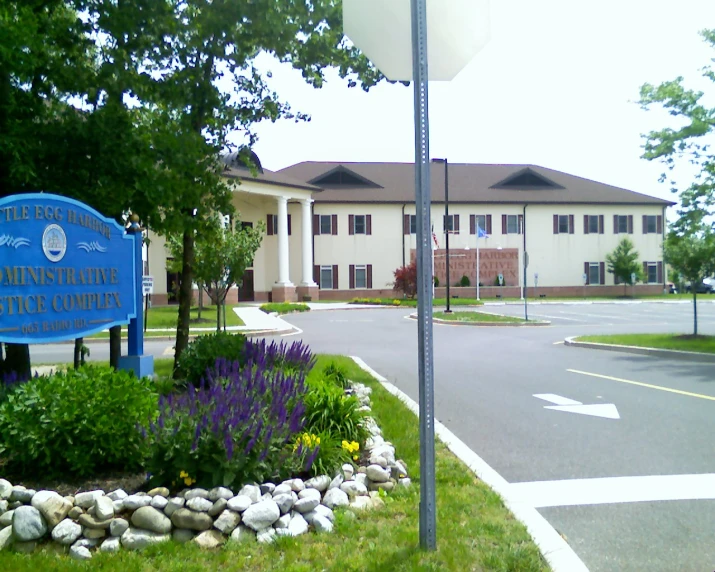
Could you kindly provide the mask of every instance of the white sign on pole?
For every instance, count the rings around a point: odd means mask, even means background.
[[[631,284],[635,284],[636,280],[636,273],[634,272],[632,273],[631,274]]]
[[[584,286],[585,285],[587,285],[588,281],[588,277],[586,273],[585,272],[582,276]]]
[[[535,286],[538,285],[539,274],[538,273],[534,273],[534,282]]]
[[[504,281],[503,273],[502,275],[501,272],[498,276],[499,286],[503,285]]]
[[[153,294],[153,276],[146,275],[142,277],[142,286],[144,295],[148,295]]]

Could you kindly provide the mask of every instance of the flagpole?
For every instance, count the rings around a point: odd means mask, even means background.
[[[477,248],[476,246],[477,254],[476,258],[477,270],[476,274],[477,284],[477,301],[481,300],[480,299],[480,256],[479,233],[479,227],[477,222]]]

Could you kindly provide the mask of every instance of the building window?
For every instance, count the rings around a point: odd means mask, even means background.
[[[443,214],[443,227],[445,231],[454,234],[458,234],[460,230],[459,219],[459,215],[452,215],[444,216]]]
[[[332,219],[331,215],[320,215],[320,234],[332,234]]]
[[[365,265],[350,265],[349,270],[349,289],[372,289],[372,264],[367,264]]]
[[[596,234],[603,233],[603,215],[584,215],[585,220],[584,223],[584,234]]]
[[[366,219],[365,215],[354,215],[354,234],[366,234]]]
[[[408,215],[409,217],[409,226],[410,234],[416,234],[417,230],[417,216],[415,215]]]
[[[506,220],[506,234],[520,234],[519,215],[502,215]]]
[[[569,227],[569,215],[558,215],[558,234],[567,234],[570,232]]]
[[[588,268],[588,285],[597,285],[601,284],[600,263],[589,263]]]
[[[320,289],[333,289],[334,287],[333,266],[320,266]]]
[[[371,215],[354,215],[350,214],[348,217],[348,226],[350,235],[360,234],[371,235],[372,233]]]
[[[657,270],[657,263],[647,263],[647,271],[646,273],[647,283],[658,283]]]
[[[643,215],[643,234],[662,234],[662,216],[656,215]]]
[[[633,234],[633,215],[614,215],[614,234]]]
[[[266,233],[268,236],[277,235],[278,233],[278,215],[273,214],[269,214],[267,217],[267,225]],[[292,215],[288,214],[288,235],[290,236],[292,233],[292,223],[291,216]],[[252,227],[252,223],[250,223]]]
[[[363,289],[367,288],[367,267],[364,265],[355,266],[355,288],[359,289]]]

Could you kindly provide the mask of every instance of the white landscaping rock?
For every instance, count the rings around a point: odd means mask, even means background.
[[[275,522],[273,526],[276,530],[283,529],[287,529],[291,519],[291,514],[284,514]]]
[[[92,556],[88,548],[81,546],[76,546],[74,545],[70,547],[69,554],[71,558],[78,560],[88,560],[92,558]]]
[[[33,497],[37,492],[33,489],[28,489],[21,485],[17,485],[12,488],[12,491],[9,500],[12,502],[30,503]]]
[[[354,478],[354,482],[362,484],[363,486],[367,487],[368,483],[368,478],[366,474],[364,473],[357,473]]]
[[[131,510],[135,510],[142,507],[149,506],[153,497],[146,495],[129,495],[122,501],[124,509]]]
[[[0,530],[0,551],[1,551],[8,547],[12,544],[13,540],[12,529],[11,527],[7,527]]]
[[[308,531],[309,526],[308,524],[301,514],[296,513],[292,517],[288,526],[288,530],[291,536],[298,536],[304,534]]]
[[[273,483],[267,482],[260,485],[260,490],[261,494],[265,495],[266,494],[272,494],[277,486]]]
[[[293,509],[299,513],[306,513],[311,511],[317,507],[320,502],[320,498],[309,497],[300,499],[294,504]]]
[[[124,548],[131,550],[140,550],[145,548],[150,545],[157,544],[169,541],[172,535],[166,534],[162,534],[130,527],[121,537],[121,543]]]
[[[96,499],[105,495],[104,490],[96,490],[92,491],[79,493],[75,496],[75,500],[74,504],[84,509],[88,509],[95,504]]]
[[[176,542],[181,543],[185,543],[190,541],[195,537],[195,532],[191,530],[187,529],[175,528],[172,533],[172,539]]]
[[[228,510],[224,510],[214,522],[213,524],[214,528],[227,535],[231,533],[241,522],[241,517],[238,513]]]
[[[285,494],[289,494],[293,491],[292,490],[289,484],[281,484],[276,487],[272,493],[272,495],[274,498],[280,495]]]
[[[341,485],[340,490],[346,493],[350,497],[354,497],[369,494],[366,486],[356,481],[346,481]]]
[[[164,511],[167,516],[171,517],[172,514],[177,510],[184,507],[185,499],[178,497],[174,497],[169,499]]]
[[[10,482],[4,479],[0,479],[0,499],[7,500],[9,499],[12,493],[13,486]]]
[[[186,507],[197,512],[206,512],[212,508],[213,504],[210,500],[200,497],[193,497],[186,501]]]
[[[243,523],[254,530],[259,531],[271,526],[280,516],[280,511],[277,504],[272,500],[265,500],[250,506],[242,515]]]
[[[342,466],[342,470],[344,478],[347,481],[352,479],[354,474],[354,469],[353,465],[347,463]]]
[[[9,510],[1,515],[0,516],[0,529],[11,526],[14,510]]]
[[[271,527],[259,531],[256,535],[256,540],[260,543],[271,543],[275,541],[276,537],[276,530]]]
[[[331,482],[328,487],[328,490],[333,490],[331,489],[339,488],[342,483],[344,482],[344,478],[342,474],[338,474]]]
[[[223,487],[217,487],[212,489],[208,493],[208,499],[213,502],[217,501],[220,498],[228,500],[234,497],[233,493],[230,489]]]
[[[96,499],[95,504],[95,515],[99,520],[103,520],[114,517],[114,509],[113,500],[107,496],[103,496]]]
[[[185,493],[184,497],[187,501],[193,498],[201,498],[208,499],[208,491],[204,489],[200,488],[196,488],[190,490]]]
[[[230,510],[241,513],[243,512],[253,504],[253,502],[251,498],[245,495],[238,495],[228,500],[227,507]]]
[[[325,491],[330,484],[331,480],[329,476],[325,475],[319,475],[304,482],[306,489],[313,489],[317,490],[321,493]]]
[[[108,553],[114,553],[118,552],[121,548],[121,539],[118,537],[111,537],[104,540],[100,546],[100,551]]]
[[[37,540],[43,537],[48,531],[47,525],[40,511],[31,506],[23,505],[14,510],[12,521],[13,534],[16,540],[22,542]]]
[[[166,497],[158,495],[154,495],[149,506],[162,510],[168,505],[168,501]]]
[[[249,528],[244,525],[240,525],[231,533],[230,540],[235,542],[239,542],[256,541],[256,534],[253,530]]]
[[[120,501],[125,499],[128,495],[123,489],[118,489],[116,490],[111,492],[107,495],[105,496],[109,497],[112,501]]]
[[[330,522],[334,522],[335,516],[333,510],[322,504],[319,504],[314,511],[317,514],[327,518]]]
[[[368,478],[372,481],[376,483],[387,482],[390,478],[390,471],[376,464],[368,466],[366,470],[366,474]]]
[[[316,499],[320,502],[322,496],[320,492],[316,489],[311,488],[307,488],[297,494],[299,499],[312,498]]]
[[[323,499],[322,504],[331,509],[338,507],[345,506],[349,506],[349,499],[347,494],[338,488],[334,488],[327,491]]]
[[[295,502],[293,497],[289,494],[281,494],[272,498],[275,503],[276,503],[279,508],[281,514],[285,514],[289,512],[292,508]],[[230,507],[230,500],[229,502],[229,509]]]
[[[114,537],[118,537],[122,536],[125,531],[129,528],[129,522],[122,518],[116,518],[111,521],[109,529],[110,535]]]
[[[313,520],[313,525],[317,533],[330,533],[333,529],[333,525],[331,521],[321,515],[317,515]]]
[[[32,498],[31,505],[40,511],[44,518],[49,528],[52,529],[65,519],[72,507],[71,503],[54,491],[43,490],[36,493]]]
[[[368,496],[356,496],[351,502],[349,506],[353,509],[360,510],[368,510],[373,508],[373,500]]]
[[[217,530],[207,530],[194,537],[192,541],[204,549],[213,549],[221,547],[226,542],[226,538]]]
[[[55,526],[51,534],[53,540],[63,545],[71,545],[82,535],[82,527],[70,519],[65,519]]]
[[[237,496],[246,496],[250,498],[253,503],[258,503],[261,498],[261,494],[260,487],[255,485],[246,485],[238,492]]]

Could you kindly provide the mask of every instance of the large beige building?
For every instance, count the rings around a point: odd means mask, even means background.
[[[522,296],[525,285],[529,296],[623,293],[623,289],[606,270],[606,256],[625,235],[632,240],[642,262],[645,282],[635,287],[642,293],[662,292],[666,282],[662,252],[666,209],[671,202],[537,166],[512,165],[449,164],[449,220],[445,216],[444,164],[433,164],[431,171],[433,240],[435,274],[441,284],[435,294],[444,295],[447,262],[446,241],[449,230],[450,284],[468,280],[469,287],[452,289],[452,295],[475,297],[478,273],[481,298]],[[235,294],[241,300],[349,299],[355,297],[392,296],[393,270],[410,262],[417,244],[414,198],[414,165],[406,163],[344,163],[304,162],[275,173],[260,169],[255,176],[247,169],[232,163],[225,176],[241,180],[233,199],[243,225],[264,221],[268,231],[242,286]],[[148,265],[155,280],[155,303],[172,301],[176,278],[166,272],[166,255],[161,237],[152,237]]]

